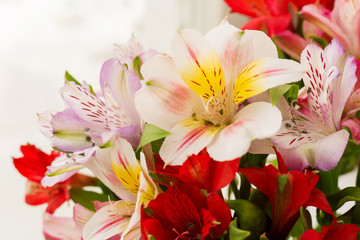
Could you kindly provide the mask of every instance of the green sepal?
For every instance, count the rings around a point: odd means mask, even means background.
[[[71,74],[66,71],[65,74],[65,79],[68,81],[73,82],[77,85],[81,86],[81,85]]]
[[[96,200],[101,202],[105,202],[109,200],[107,195],[103,194],[95,193],[97,192],[87,191],[80,188],[71,188],[70,191],[70,197],[74,202],[82,205],[90,210],[95,211],[94,207],[92,202]]]
[[[230,208],[234,210],[238,218],[237,222],[240,229],[250,231],[251,235],[246,239],[252,240],[259,239],[260,235],[267,231],[268,227],[269,227],[270,221],[267,215],[263,210],[259,208],[254,204],[247,200],[238,199],[236,200],[228,200],[227,203]]]
[[[238,228],[237,225],[237,218],[236,218],[230,223],[229,228],[229,240],[244,240],[248,238],[251,234],[249,231],[243,230]]]
[[[277,103],[280,99],[291,87],[291,85],[281,85],[274,87],[270,89],[269,88],[270,99],[271,103],[273,106],[277,104]]]
[[[171,133],[152,124],[146,124],[138,146],[136,151],[137,151],[143,146],[149,143],[166,137],[170,135],[171,135]]]

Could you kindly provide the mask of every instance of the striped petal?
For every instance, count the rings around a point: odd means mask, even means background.
[[[140,179],[141,167],[130,144],[125,140],[120,138],[116,138],[112,141],[111,154],[111,164],[114,171],[116,175],[122,184],[130,191],[137,196],[140,184]]]
[[[65,86],[61,89],[61,93],[64,99],[71,107],[76,114],[83,119],[89,122],[94,123],[101,126],[105,129],[108,128],[107,123],[106,112],[106,108],[104,102],[94,95],[82,87],[77,85],[73,82],[66,81]]]
[[[95,212],[88,209],[80,204],[75,203],[77,204],[74,205],[73,214],[73,218],[76,225],[79,229],[82,229],[95,213]]]
[[[238,103],[243,101],[246,99],[259,94],[265,91],[270,88],[287,83],[292,82],[299,81],[303,75],[304,71],[300,64],[294,61],[285,59],[269,58],[263,58],[255,61],[247,65],[240,73],[235,82],[234,89],[234,103]]]
[[[45,214],[43,220],[43,232],[46,239],[53,240],[61,239],[64,240],[77,240],[81,239],[81,232],[80,232],[75,224],[74,220],[72,218],[64,217],[59,217],[46,213]]]
[[[206,102],[212,98],[221,96],[226,99],[226,85],[223,71],[220,60],[215,50],[211,46],[205,37],[195,30],[188,29],[186,30],[179,31],[172,44],[172,51],[176,65],[184,81],[195,93],[203,98]]]
[[[242,156],[247,152],[253,140],[257,138],[260,139],[271,137],[279,130],[282,118],[280,111],[269,103],[263,102],[256,102],[245,107],[234,116],[233,123],[221,130],[219,133],[208,146],[207,149],[211,157],[218,161],[228,161]]]
[[[202,149],[208,145],[215,135],[220,129],[219,127],[206,125],[203,121],[194,120],[193,118],[184,120],[176,125],[170,130],[173,135],[168,136],[163,143],[160,152],[160,156],[164,161],[166,165],[181,165],[187,158],[190,155],[199,153]]]
[[[135,208],[135,204],[130,202],[122,201],[113,202],[97,211],[92,217],[86,224],[83,229],[83,240],[100,240],[107,239],[115,235],[120,234],[125,230],[128,225],[130,218]]]
[[[183,81],[176,69],[172,59],[164,55],[160,55],[148,60],[142,67],[142,73],[146,81],[142,89],[137,92],[135,98],[136,109],[140,112],[144,120],[149,123],[154,124],[166,130],[170,130],[177,123],[192,116],[193,109],[202,106],[200,100]]]
[[[120,198],[125,200],[135,202],[136,200],[136,195],[127,189],[121,182],[118,178],[113,169],[111,165],[111,151],[110,147],[105,149],[101,149],[97,151],[95,157],[91,158],[85,165],[94,175]]]
[[[243,31],[231,25],[226,20],[223,23],[209,31],[206,35],[206,39],[210,42],[212,46],[216,51],[220,59],[221,64],[224,71],[224,75],[226,80],[227,86],[232,87],[234,81],[243,68],[255,60],[265,57],[272,57],[276,58],[278,56],[276,46],[264,32],[260,31],[247,30]]]

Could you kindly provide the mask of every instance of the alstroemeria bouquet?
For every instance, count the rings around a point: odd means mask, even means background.
[[[234,10],[254,18],[240,30],[225,20],[204,36],[194,29],[179,30],[172,43],[171,55],[144,49],[134,36],[127,45],[116,45],[115,57],[103,63],[100,75],[100,91],[95,90],[86,82],[81,83],[68,73],[65,74],[65,85],[60,91],[66,106],[64,110],[57,112],[49,111],[38,115],[41,132],[49,139],[54,151],[48,155],[30,144],[20,147],[24,157],[14,158],[15,167],[28,179],[26,202],[33,205],[48,203],[43,223],[45,239],[148,239],[152,240],[239,239],[356,239],[360,224],[360,177],[349,187],[339,190],[338,177],[356,168],[360,154],[360,122],[359,118],[360,102],[360,0],[337,0],[332,11],[333,1],[241,1],[226,0]],[[75,203],[73,217],[56,217],[56,208],[70,199]],[[356,202],[345,213],[337,210],[348,201]],[[352,15],[343,12],[342,8],[353,10]],[[316,207],[311,217],[308,206]],[[296,24],[290,21],[295,16],[299,18]],[[91,175],[83,173],[86,168]]]

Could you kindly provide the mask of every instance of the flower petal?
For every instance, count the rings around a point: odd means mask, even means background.
[[[81,239],[81,232],[80,232],[75,224],[74,220],[72,218],[62,217],[57,217],[53,215],[47,213],[44,215],[43,224],[43,232],[46,239],[51,240],[59,240],[57,239],[66,240],[77,240]]]
[[[134,203],[122,201],[118,201],[118,202],[110,204],[102,208],[94,214],[90,220],[86,224],[83,229],[83,236],[84,240],[97,240],[107,239],[115,235],[123,232],[126,228],[130,220],[129,216],[131,216],[133,212],[135,207]]]
[[[76,203],[74,206],[73,211],[73,218],[76,225],[81,231],[86,224],[91,218],[91,217],[96,213],[92,211],[81,205]]]
[[[234,102],[237,103],[244,101],[246,99],[261,93],[265,91],[270,88],[287,83],[296,81],[300,80],[304,72],[304,71],[300,64],[294,61],[286,59],[268,58],[261,58],[247,65],[241,72],[237,78],[235,82],[234,95]]]
[[[307,44],[306,40],[305,40],[298,35],[288,30],[286,30],[279,33],[278,33],[272,38],[277,45],[286,53],[291,57],[299,61],[301,53],[306,46]]]
[[[219,161],[225,161],[240,157],[247,152],[253,139],[257,138],[260,139],[267,138],[273,136],[280,128],[282,119],[280,111],[269,103],[263,102],[257,102],[248,105],[242,109],[234,116],[232,124],[221,130],[217,136],[212,141],[207,148],[211,157]]]
[[[191,118],[183,121],[174,126],[170,131],[172,134],[165,139],[160,150],[160,156],[164,161],[166,165],[181,165],[186,160],[189,155],[199,153],[213,138],[218,131],[219,127],[205,125],[203,121],[198,121]]]
[[[203,98],[207,102],[210,98],[220,96],[226,97],[226,85],[220,60],[216,52],[211,46],[205,37],[195,30],[189,29],[179,31],[172,45],[172,51],[176,65],[184,81],[195,93]]]
[[[142,89],[137,92],[135,98],[136,107],[146,122],[156,125],[166,130],[169,130],[177,123],[192,116],[194,106],[201,105],[200,99],[196,96],[188,86],[184,83],[176,69],[173,61],[168,56],[156,56],[145,63],[142,67],[142,73],[146,81]]]
[[[226,20],[223,23],[209,31],[206,36],[208,40],[214,48],[219,56],[224,73],[225,79],[229,88],[233,86],[233,82],[244,67],[253,61],[265,57],[277,57],[277,51],[276,47],[269,37],[264,32],[248,30],[243,31],[231,25]]]

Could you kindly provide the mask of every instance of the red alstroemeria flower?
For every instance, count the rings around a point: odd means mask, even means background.
[[[305,231],[302,235],[300,239],[301,240],[336,240],[340,239],[345,240],[356,240],[357,238],[357,233],[358,233],[360,229],[354,224],[343,224],[334,222],[330,225],[322,228],[322,232],[320,233],[312,229]]]
[[[302,8],[304,5],[311,4],[317,2],[317,0],[224,0],[229,5],[233,12],[236,12],[248,16],[252,19],[244,25],[243,24],[242,29],[260,30],[264,31],[271,37],[274,35],[287,29],[292,29],[291,20],[293,15],[291,11],[295,12]],[[329,8],[327,9],[332,9],[335,0],[321,0],[319,4]]]
[[[332,215],[334,214],[324,194],[319,190],[314,187],[318,181],[319,177],[312,172],[307,172],[303,173],[298,171],[288,171],[280,154],[276,151],[279,164],[279,170],[271,165],[266,166],[263,168],[242,168],[238,170],[244,174],[251,184],[255,186],[267,196],[272,206],[272,224],[270,230],[267,235],[270,239],[285,239],[300,215],[300,207],[314,206]]]
[[[175,183],[184,183],[193,184],[200,188],[200,189],[204,189],[208,192],[212,192],[217,191],[226,186],[234,179],[237,170],[240,162],[240,157],[233,160],[221,162],[217,161],[210,157],[205,147],[202,151],[197,154],[194,154],[188,157],[186,161],[180,166],[166,166],[164,169],[163,162],[157,154],[156,159],[157,165],[155,174],[156,173],[163,176],[171,181],[171,180]]]
[[[26,203],[30,205],[38,205],[48,203],[47,208],[45,212],[52,213],[66,201],[69,200],[68,182],[59,183],[51,187],[44,188],[41,184],[41,180],[47,170],[47,166],[51,165],[51,163],[56,157],[60,156],[60,152],[52,151],[49,155],[36,148],[34,145],[27,144],[20,147],[23,157],[17,158],[13,158],[13,162],[17,170],[24,176],[28,179],[25,199]]]
[[[165,193],[159,194],[156,199],[152,200],[146,208],[142,210],[141,219],[142,235],[144,239],[148,239],[148,235],[152,235],[158,240],[179,239],[183,240],[198,239],[204,240],[217,239],[228,227],[231,220],[231,214],[229,208],[222,198],[215,193],[211,193],[207,194],[194,185],[186,184],[179,187],[175,186],[170,186]]]

